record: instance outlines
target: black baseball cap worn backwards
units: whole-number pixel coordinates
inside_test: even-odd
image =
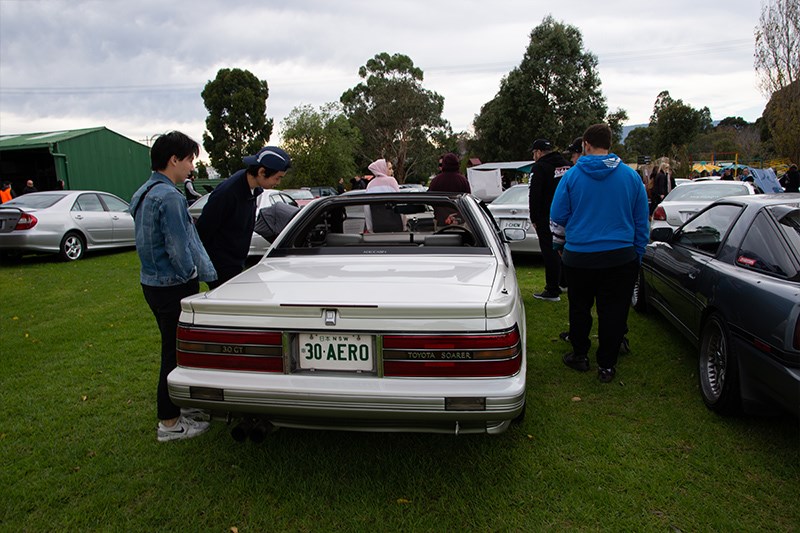
[[[274,170],[280,171],[284,171],[291,166],[291,159],[287,152],[275,146],[265,146],[256,155],[245,156],[242,160],[244,164],[249,166],[258,165]]]

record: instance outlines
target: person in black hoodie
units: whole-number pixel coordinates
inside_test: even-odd
[[[471,189],[468,179],[459,173],[460,167],[459,157],[451,152],[442,156],[439,163],[440,173],[433,178],[428,189],[429,192],[471,193]],[[434,208],[434,214],[438,228],[445,225],[447,217],[456,211],[442,206],[438,206]]]
[[[530,174],[529,201],[530,217],[536,231],[545,268],[545,287],[543,291],[533,295],[538,299],[555,302],[560,301],[561,290],[559,286],[560,268],[560,256],[553,248],[552,234],[550,230],[550,209],[556,188],[561,178],[570,168],[570,163],[558,152],[554,151],[552,143],[544,139],[536,139],[531,147],[535,163],[532,166]]]
[[[218,274],[218,280],[207,284],[212,289],[242,272],[248,255],[251,239],[255,224],[257,197],[266,189],[275,188],[291,165],[290,157],[286,152],[276,146],[266,146],[255,155],[243,157],[243,162],[248,168],[237,171],[213,190],[196,224],[196,228],[204,246]]]
[[[795,192],[800,192],[800,173],[796,164],[792,164],[782,179],[782,184],[784,188],[786,193]]]

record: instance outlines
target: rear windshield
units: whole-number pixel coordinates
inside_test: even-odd
[[[47,208],[52,206],[61,200],[65,198],[65,195],[59,194],[54,194],[41,193],[37,194],[28,194],[15,198],[8,202],[1,204],[4,206],[24,208]]]
[[[729,183],[721,184],[715,183],[712,185],[703,185],[699,184],[691,185],[688,184],[677,187],[671,191],[665,199],[665,201],[712,201],[724,197],[749,194],[749,189],[746,185],[734,183]]]
[[[505,191],[492,202],[494,205],[511,204],[517,205],[520,204],[528,204],[529,189],[526,185],[522,187],[514,187]]]
[[[364,194],[347,197],[334,197],[332,201],[310,204],[296,214],[290,227],[277,239],[271,255],[310,254],[367,254],[490,253],[479,219],[475,215],[475,205],[467,205],[461,200],[438,195],[410,199],[425,193],[396,193],[406,198],[393,198],[393,194]]]

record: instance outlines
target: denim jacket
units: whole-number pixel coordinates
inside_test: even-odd
[[[200,240],[188,211],[186,199],[166,176],[158,172],[153,172],[150,178],[133,195],[129,208],[130,213],[134,216],[136,248],[141,262],[140,283],[149,286],[171,286],[183,284],[197,276],[202,281],[212,281],[217,279],[217,274]],[[142,198],[149,187],[149,192]]]

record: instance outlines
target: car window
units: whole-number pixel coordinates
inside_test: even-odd
[[[128,204],[120,199],[116,197],[106,194],[102,194],[101,197],[109,211],[120,212],[125,212],[128,208]]]
[[[8,207],[18,207],[37,208],[42,209],[50,207],[66,197],[62,194],[46,194],[39,193],[35,194],[27,194],[13,199],[1,205]]]
[[[714,184],[702,185],[704,184],[687,185],[683,185],[674,189],[665,197],[664,201],[712,201],[724,197],[749,194],[749,190],[747,186],[743,184],[731,183],[721,183],[715,182]]]
[[[723,204],[712,207],[698,215],[683,226],[679,232],[676,242],[681,245],[699,250],[713,255],[717,252],[724,237],[743,208],[739,206]]]
[[[781,229],[795,250],[800,251],[800,209],[795,208],[788,212],[781,214],[778,218]],[[770,209],[775,213],[776,209]]]
[[[794,276],[795,270],[792,262],[786,254],[786,250],[780,238],[773,225],[764,213],[760,212],[750,227],[743,241],[736,259],[737,266],[760,271],[765,273],[788,277]]]
[[[389,199],[395,194],[365,194],[340,197],[347,201],[313,203],[303,209],[293,223],[291,230],[277,242],[271,253],[275,255],[304,254],[458,254],[491,254],[486,239],[490,238],[477,217],[481,216],[474,208],[451,198],[437,196],[423,200]],[[436,222],[433,211],[438,207],[448,207],[455,214],[442,224]]]
[[[290,196],[281,192],[274,196],[278,196],[275,201],[281,201],[294,206],[298,206],[298,205],[294,199]]]
[[[71,211],[96,212],[104,212],[105,210],[98,196],[94,193],[80,194],[72,206]]]
[[[523,186],[521,187],[513,187],[505,191],[492,202],[494,205],[515,204],[528,204],[529,190],[528,186]]]

